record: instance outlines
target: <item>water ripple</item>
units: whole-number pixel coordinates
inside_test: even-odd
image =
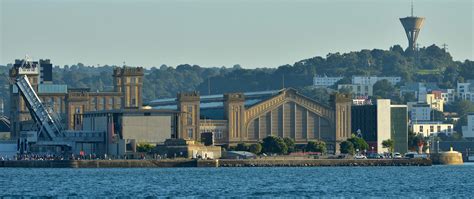
[[[145,198],[168,197],[310,197],[419,197],[471,197],[474,192],[474,165],[466,165],[460,166],[406,167],[343,167],[279,168],[171,168],[141,169],[38,169],[16,168],[0,168],[0,197],[86,197],[141,197]]]

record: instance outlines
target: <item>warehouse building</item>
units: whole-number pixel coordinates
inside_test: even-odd
[[[290,88],[277,91],[272,91],[245,93],[228,93],[223,95],[201,96],[197,92],[179,93],[176,98],[153,100],[149,105],[156,109],[171,109],[180,112],[178,127],[177,138],[200,141],[202,133],[209,133],[213,135],[214,145],[235,145],[241,142],[252,143],[259,142],[269,135],[292,138],[298,144],[304,144],[312,140],[321,140],[326,142],[330,153],[335,153],[339,151],[339,143],[351,136],[351,96],[336,94],[331,97],[331,102],[327,105],[313,100],[300,94],[295,90]]]

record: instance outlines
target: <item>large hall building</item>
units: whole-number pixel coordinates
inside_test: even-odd
[[[222,95],[201,96],[196,92],[179,93],[176,98],[154,100],[149,103],[154,109],[175,110],[179,111],[181,115],[178,127],[177,134],[173,137],[191,140],[201,140],[201,133],[212,133],[215,145],[235,145],[241,142],[250,143],[258,142],[268,136],[290,137],[298,144],[305,144],[309,141],[316,140],[322,140],[327,143],[328,151],[332,153],[339,151],[339,143],[345,140],[351,136],[351,97],[337,93],[331,97],[330,105],[325,105],[302,95],[292,88],[276,91],[257,92],[247,93],[229,93]]]

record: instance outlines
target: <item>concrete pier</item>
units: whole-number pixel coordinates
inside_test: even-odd
[[[176,159],[170,160],[68,160],[48,161],[30,160],[8,161],[0,161],[0,167],[40,168],[156,168],[179,167],[304,167],[327,166],[431,166],[433,162],[429,159],[393,159],[371,160],[337,159],[302,159],[298,160],[278,159],[250,159],[236,160],[230,159],[208,160]]]
[[[454,151],[452,147],[451,146],[450,151],[438,153],[431,154],[430,156],[433,161],[434,164],[456,165],[463,164],[463,160],[462,155],[460,152]]]

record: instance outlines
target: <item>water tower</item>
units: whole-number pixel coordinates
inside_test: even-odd
[[[426,18],[422,17],[417,17],[413,15],[413,3],[412,1],[411,10],[411,16],[406,17],[404,18],[400,18],[400,20],[405,30],[408,40],[408,45],[409,43],[407,50],[415,51],[416,47],[416,41],[418,37],[420,31],[423,25],[424,19]]]

